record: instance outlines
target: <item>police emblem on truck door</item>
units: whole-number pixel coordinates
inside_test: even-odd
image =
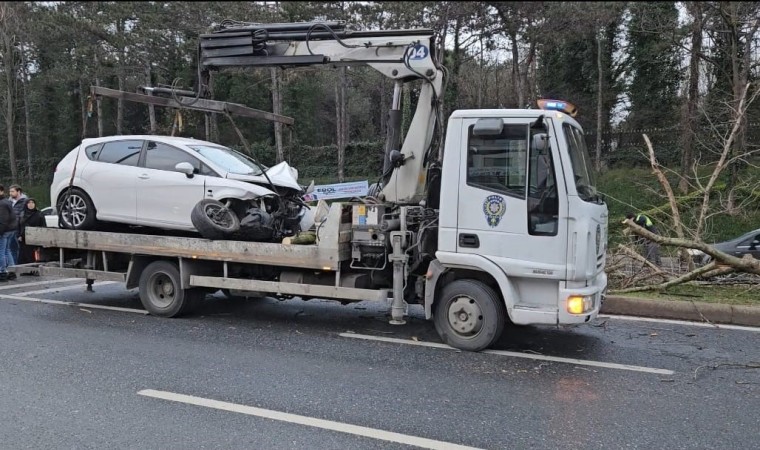
[[[498,225],[506,210],[506,206],[504,198],[498,195],[490,195],[483,201],[483,209],[488,225],[493,228]]]

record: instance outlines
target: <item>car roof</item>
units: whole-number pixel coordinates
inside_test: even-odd
[[[760,228],[752,231],[747,232],[737,237],[727,240],[715,243],[714,245],[728,245],[736,243],[737,244],[749,238],[760,234]]]
[[[108,136],[93,138],[87,138],[82,140],[82,144],[85,146],[105,142],[127,140],[152,140],[159,141],[170,144],[189,145],[206,145],[221,146],[221,144],[201,140],[192,138],[160,135],[116,135],[114,136]]]

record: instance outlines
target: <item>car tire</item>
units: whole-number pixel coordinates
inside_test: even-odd
[[[94,229],[97,224],[95,207],[89,195],[79,188],[67,188],[60,196],[57,206],[59,225],[60,228],[79,230],[83,230]]]
[[[236,214],[219,201],[212,199],[203,199],[195,205],[191,213],[191,221],[193,225],[203,238],[214,240],[222,240],[230,237],[240,229],[240,221]]]

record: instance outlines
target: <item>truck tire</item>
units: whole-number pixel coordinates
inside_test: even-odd
[[[139,296],[144,307],[150,314],[163,317],[177,317],[188,313],[195,307],[197,303],[205,297],[205,292],[200,289],[181,289],[180,274],[176,264],[166,261],[154,261],[142,270],[139,281]]]
[[[195,205],[191,213],[191,222],[203,238],[214,240],[222,240],[230,237],[240,229],[240,221],[236,214],[219,201],[212,199],[203,199]]]
[[[439,335],[446,344],[462,350],[473,351],[480,351],[490,346],[498,340],[504,330],[506,319],[506,312],[503,302],[493,289],[480,281],[467,279],[462,279],[451,282],[443,288],[440,299],[436,303],[434,314],[434,324]]]
[[[61,195],[57,204],[57,208],[59,219],[59,227],[68,229],[79,230],[87,230],[95,228],[97,224],[95,207],[89,195],[79,188],[71,188],[65,190]]]

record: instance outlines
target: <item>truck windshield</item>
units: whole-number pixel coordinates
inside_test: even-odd
[[[596,189],[594,176],[583,133],[581,130],[567,123],[563,124],[564,135],[567,142],[568,150],[571,161],[575,184],[578,195],[582,200],[589,202],[599,202],[600,200]]]
[[[201,145],[190,145],[189,147],[209,160],[218,166],[231,173],[247,175],[261,175],[262,171],[258,165],[249,158],[242,154],[226,147]]]

